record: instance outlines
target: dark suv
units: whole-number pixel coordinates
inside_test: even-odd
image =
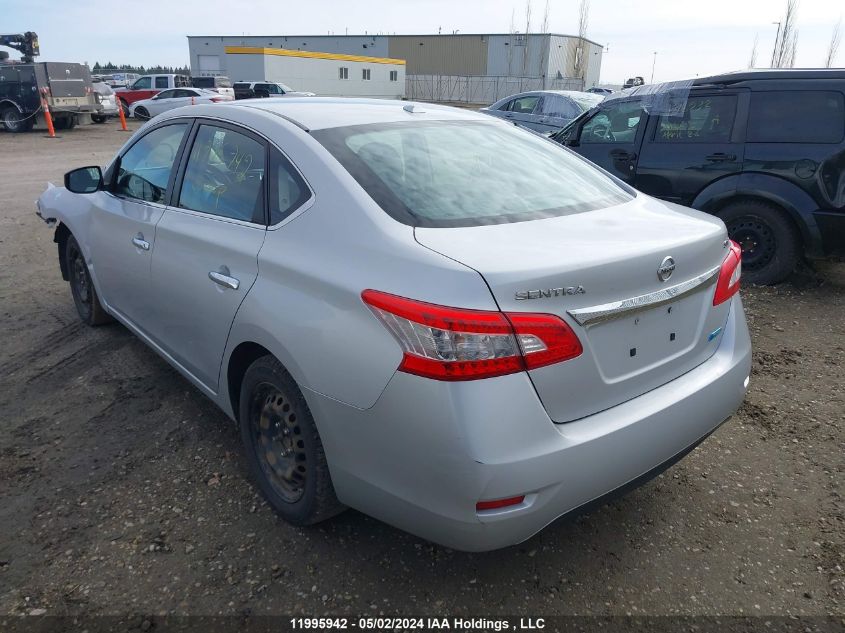
[[[726,222],[730,236],[743,247],[743,279],[760,284],[777,283],[787,277],[803,254],[813,258],[845,254],[845,69],[745,71],[697,79],[673,96],[680,106],[670,114],[650,106],[661,101],[641,92],[609,99],[586,113],[552,137],[647,194],[715,214]]]

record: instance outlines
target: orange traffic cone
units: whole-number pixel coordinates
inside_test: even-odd
[[[51,114],[49,108],[46,98],[42,98],[42,106],[44,111],[45,119],[48,131],[48,138],[56,138],[56,136]]]
[[[122,131],[128,131],[128,130],[124,113],[124,109],[123,102],[118,99],[119,118],[121,123]]]

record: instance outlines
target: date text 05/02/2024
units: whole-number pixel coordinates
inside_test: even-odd
[[[483,631],[526,630],[541,630],[545,628],[545,620],[541,618],[521,618],[513,622],[502,619],[446,617],[427,617],[421,618],[405,617],[317,618],[305,618],[300,617],[289,619],[293,630],[344,630],[349,629],[372,630],[438,630]]]

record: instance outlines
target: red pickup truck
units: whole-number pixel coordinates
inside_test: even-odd
[[[188,76],[176,74],[156,74],[140,76],[129,88],[115,89],[115,95],[119,100],[119,104],[123,109],[125,116],[129,116],[129,105],[140,100],[151,98],[163,90],[181,87],[191,87],[191,82]]]

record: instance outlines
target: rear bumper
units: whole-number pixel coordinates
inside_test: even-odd
[[[373,408],[357,410],[313,392],[305,392],[323,439],[338,498],[348,505],[419,536],[460,550],[485,551],[524,541],[556,519],[657,474],[694,447],[737,410],[744,396],[751,362],[750,341],[740,298],[735,296],[719,348],[708,361],[666,385],[607,410],[567,424],[554,424],[543,408],[526,373],[467,383],[444,383],[397,372]],[[523,504],[503,510],[476,513],[476,501],[526,495]]]

